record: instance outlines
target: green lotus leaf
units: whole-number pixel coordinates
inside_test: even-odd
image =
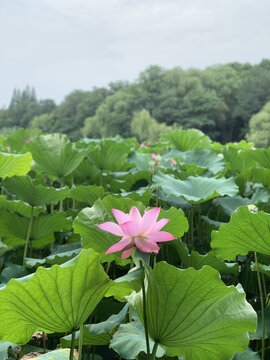
[[[129,192],[123,192],[118,195],[119,194],[115,194],[115,196],[127,197],[133,200],[142,202],[146,207],[149,203],[152,197],[152,192],[148,189],[150,188],[142,187],[141,188],[135,191]]]
[[[26,267],[30,268],[35,267],[37,267],[41,265],[47,265],[62,264],[73,258],[80,253],[81,249],[80,246],[79,248],[75,248],[72,250],[50,255],[45,258],[41,259],[31,258],[26,258]]]
[[[184,151],[192,149],[205,148],[209,148],[211,143],[211,141],[209,137],[204,134],[199,130],[195,129],[190,129],[188,130],[182,130],[168,134],[162,136],[162,139],[165,140],[169,141],[169,143],[179,150]]]
[[[200,360],[226,360],[231,357],[237,352],[245,351],[249,342],[248,331],[255,331],[257,316],[251,305],[246,302],[244,294],[239,293],[234,286],[228,287],[221,281],[217,271],[207,265],[198,271],[192,268],[181,270],[164,262],[159,262],[153,270],[146,268],[146,310],[149,335],[153,340],[166,349],[166,353],[170,356],[183,356],[185,360],[195,359]],[[142,291],[131,295],[128,300],[134,307],[143,322],[143,304]]]
[[[221,198],[218,200],[218,204],[219,204],[226,215],[231,216],[234,210],[235,210],[239,207],[254,203],[248,198],[244,198],[239,195],[236,196],[232,197],[225,197]]]
[[[250,250],[262,254],[270,255],[270,235],[269,231],[270,223],[270,215],[262,211],[256,213],[249,211],[248,207],[242,206],[232,213],[229,223],[220,226],[219,231],[212,231],[212,237],[211,246],[218,258],[226,260],[234,260],[237,255],[247,255]]]
[[[126,191],[131,191],[136,189],[139,187],[143,186],[147,186],[150,182],[151,174],[149,171],[138,171],[136,172],[132,171],[130,172],[110,172],[105,180],[104,180],[109,188],[111,192],[117,192],[125,190]]]
[[[75,219],[73,223],[74,232],[80,234],[82,238],[82,243],[84,248],[92,248],[101,254],[105,254],[109,247],[120,240],[121,238],[98,228],[97,225],[108,221],[116,222],[111,210],[114,208],[122,211],[128,213],[132,206],[136,206],[142,214],[144,212],[145,208],[142,203],[126,198],[119,198],[108,196],[101,200],[97,200],[91,208],[86,208],[81,211]],[[102,261],[112,261],[117,258],[120,259],[120,253],[114,253],[102,257]]]
[[[7,197],[4,195],[0,195],[0,206],[1,208],[5,208],[10,211],[18,213],[22,215],[30,217],[32,208],[31,205],[28,204],[21,200],[7,200]],[[35,206],[33,210],[33,214],[34,216],[38,216],[39,214],[47,212],[45,206]]]
[[[13,350],[14,349],[19,345],[14,344],[14,343],[2,341],[0,339],[0,360],[5,360],[9,358],[8,353],[8,349],[10,346]]]
[[[199,203],[204,202],[215,197],[227,195],[232,196],[236,195],[238,188],[233,179],[218,178],[189,177],[184,181],[177,179],[170,175],[159,172],[159,173],[153,176],[153,187],[157,188],[161,187],[165,194],[169,196],[180,197],[191,203]]]
[[[261,359],[257,352],[253,352],[252,350],[248,348],[245,352],[241,353],[237,353],[233,358],[233,360],[259,360]]]
[[[1,319],[0,338],[3,340],[21,344],[28,342],[34,332],[39,331],[43,331],[47,333],[65,333],[77,328],[84,323],[111,285],[109,279],[99,261],[99,255],[91,249],[87,249],[82,251],[76,262],[71,266],[63,266],[55,265],[49,269],[39,267],[34,275],[27,281],[21,282],[13,279],[9,281],[6,287],[0,291],[0,315]]]
[[[27,144],[27,148],[32,154],[35,161],[42,170],[49,175],[60,179],[72,173],[78,166],[84,158],[88,151],[84,150],[76,149],[74,144],[70,143],[66,135],[55,133],[56,134],[42,135],[37,137]]]
[[[257,311],[258,320],[256,333],[250,333],[250,339],[253,340],[261,340],[263,336],[262,335],[262,317],[260,309],[259,311]],[[268,338],[270,338],[270,308],[268,307],[267,306],[264,310],[264,319],[265,325],[264,323],[265,329],[265,339]]]
[[[12,278],[20,278],[24,276],[29,275],[29,271],[26,269],[21,265],[16,264],[12,264],[7,266],[2,270],[0,277],[1,282],[5,284]]]
[[[146,346],[145,333],[144,328],[141,322],[138,318],[135,318],[135,321],[125,324],[120,325],[119,329],[113,337],[111,342],[111,346],[119,355],[125,359],[134,359],[141,352],[146,353]],[[165,351],[160,347],[158,347],[157,356],[160,357],[164,355]],[[149,341],[150,349],[152,352],[154,344],[153,340],[150,337]]]
[[[19,129],[10,135],[4,140],[3,145],[6,146],[10,146],[10,151],[13,152],[21,152],[25,146],[31,139],[35,137],[41,133],[41,129]]]
[[[3,178],[10,177],[16,175],[21,176],[27,174],[31,168],[32,158],[32,157],[31,153],[21,154],[1,153],[0,151],[0,177]]]
[[[192,267],[199,271],[203,266],[208,265],[217,270],[221,273],[226,274],[234,274],[236,277],[239,273],[239,267],[238,263],[224,263],[222,260],[218,259],[214,251],[210,251],[204,255],[200,254],[196,251],[192,250],[190,255],[189,253],[186,244],[180,241],[176,240],[169,244],[174,247],[178,254],[182,262],[185,267]]]
[[[2,257],[4,254],[5,253],[11,249],[13,247],[9,246],[8,246],[5,244],[0,240],[0,256]]]
[[[129,159],[128,159],[130,163],[135,164],[136,168],[136,169],[138,172],[142,171],[149,172],[151,175],[150,168],[149,162],[154,159],[152,159],[151,154],[140,152],[133,152],[129,157]]]
[[[192,205],[181,197],[177,197],[173,195],[169,195],[165,194],[161,187],[157,189],[158,199],[162,201],[163,201],[170,206],[171,206],[183,209],[188,209],[192,207]]]
[[[239,195],[232,197],[224,197],[218,200],[218,204],[220,205],[226,215],[231,216],[233,211],[237,209],[238,207],[247,205],[252,204],[256,204],[259,202],[267,202],[269,198],[269,193],[261,188],[257,187],[254,193],[251,198],[244,198]]]
[[[122,139],[103,139],[99,140],[90,140],[88,147],[89,151],[87,156],[91,163],[101,170],[123,171],[129,168],[131,166],[127,161],[127,157],[131,150],[131,147],[129,143]]]
[[[32,240],[32,244],[33,248],[42,248],[54,241],[54,232],[62,230],[68,230],[72,227],[69,221],[68,221],[63,213],[54,213],[50,215],[39,215],[38,217],[34,217],[30,239]],[[13,246],[24,246],[26,238],[30,219],[29,218],[20,216],[14,213],[10,213],[4,209],[0,209],[0,234],[5,244]]]
[[[3,181],[3,185],[6,190],[11,194],[15,194],[17,198],[24,201],[32,206],[39,206],[47,204],[56,204],[58,201],[69,197],[69,189],[66,187],[62,188],[46,187],[42,185],[36,185],[32,179],[26,175],[24,176],[14,176]]]
[[[242,173],[246,173],[245,174],[251,170],[256,167],[256,161],[250,157],[247,157],[246,154],[251,152],[228,146],[225,147],[224,156],[225,160],[227,169],[236,174]]]
[[[89,159],[86,158],[82,160],[82,161],[78,166],[73,172],[72,174],[74,182],[74,184],[78,185],[79,184],[85,184],[85,183],[89,184],[93,184],[95,185],[100,183],[101,172],[97,167],[90,163]]]
[[[165,159],[176,158],[180,164],[182,163],[193,164],[197,167],[210,170],[214,174],[216,174],[224,169],[225,165],[224,160],[219,157],[215,152],[208,149],[194,149],[183,152],[179,151],[173,148],[170,152],[163,157]]]
[[[112,338],[113,334],[118,326],[125,318],[127,313],[128,307],[127,303],[120,312],[119,314],[113,315],[109,317],[106,321],[101,322],[97,324],[83,325],[83,345],[89,345],[87,346],[96,345],[109,345]],[[70,347],[71,341],[71,334],[60,339],[62,347]],[[80,330],[75,333],[75,345],[78,345],[79,343]]]
[[[174,208],[176,207],[172,207],[168,210],[161,209],[158,220],[159,219],[166,218],[170,220],[162,229],[162,231],[166,231],[171,233],[175,238],[184,236],[184,233],[188,231],[189,227],[188,221],[184,214],[183,210],[179,209]]]
[[[260,272],[261,273],[269,277],[270,277],[270,265],[266,265],[258,263],[258,268]],[[251,262],[251,270],[253,271],[257,271],[257,268],[256,263]]]
[[[66,348],[68,349],[59,349],[52,351],[47,352],[46,354],[42,354],[38,356],[39,359],[42,360],[69,360],[70,358],[70,349]],[[34,357],[28,357],[28,360],[35,360],[37,357],[34,353],[33,356]],[[77,359],[74,353],[73,356],[73,360],[77,360]]]
[[[127,274],[114,280],[111,287],[110,287],[105,296],[108,297],[112,296],[119,301],[127,300],[125,300],[125,297],[129,295],[135,290],[135,291],[139,291],[141,288],[141,269],[139,268],[132,268]]]
[[[256,151],[252,150],[246,151],[241,155],[246,159],[251,159],[257,162],[257,164],[258,164],[267,169],[270,169],[270,148],[266,149],[257,149]]]
[[[250,177],[253,182],[256,183],[260,183],[264,185],[262,186],[269,187],[270,183],[270,169],[268,168],[259,167],[255,167],[251,169],[251,173]]]
[[[101,186],[97,186],[93,185],[85,186],[80,185],[78,186],[73,186],[70,191],[70,194],[72,198],[78,201],[88,203],[91,207],[97,199],[100,199],[104,197],[104,188]]]

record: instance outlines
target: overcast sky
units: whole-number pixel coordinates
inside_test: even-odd
[[[58,103],[70,92],[75,89],[89,90],[95,86],[106,86],[110,81],[121,80],[135,81],[139,73],[151,64],[157,64],[166,68],[179,66],[185,69],[191,67],[203,68],[214,64],[232,62],[232,61],[258,63],[264,58],[270,58],[270,0],[264,0],[49,0],[0,0],[0,105],[8,106],[14,87],[22,89],[27,85],[35,87],[39,99],[52,98]]]

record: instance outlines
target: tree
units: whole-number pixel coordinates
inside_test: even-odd
[[[270,147],[270,102],[268,102],[259,112],[251,117],[249,124],[250,129],[246,137],[248,141],[253,141],[257,147]]]
[[[52,131],[59,132],[67,134],[70,139],[74,141],[79,139],[82,135],[81,130],[84,124],[85,119],[88,117],[94,116],[95,113],[100,104],[104,102],[109,91],[104,88],[96,88],[92,91],[87,91],[76,90],[71,93],[65,97],[64,101],[57,107],[53,114],[54,118],[54,123]]]
[[[50,132],[53,126],[54,120],[53,116],[50,114],[41,114],[43,115],[36,116],[33,118],[29,125],[30,125],[30,128],[35,129],[33,128],[38,128],[42,130],[42,132]]]
[[[232,116],[233,120],[231,125],[232,127],[232,136],[235,140],[239,140],[247,133],[248,129],[248,125],[249,121],[254,114],[258,113],[263,106],[270,100],[270,70],[267,65],[268,64],[264,61],[259,65],[255,65],[250,71],[247,77],[243,81],[237,95],[237,105],[234,110]]]
[[[118,134],[124,137],[130,136],[130,124],[132,119],[134,107],[133,96],[127,91],[120,90],[114,94],[107,97],[104,103],[100,105],[93,117],[86,118],[84,127],[82,132],[85,137],[112,137]]]
[[[158,141],[161,134],[171,133],[174,129],[172,127],[168,126],[164,123],[159,123],[150,115],[149,111],[144,109],[135,114],[131,122],[131,134],[137,137],[137,139],[141,142],[147,141],[152,142]]]
[[[39,114],[38,109],[38,104],[34,88],[27,87],[22,91],[15,89],[13,92],[12,98],[8,110],[11,121],[10,125],[14,126],[18,126],[26,128],[32,119],[35,115]]]
[[[8,114],[9,122],[4,126],[15,126],[19,127],[26,128],[30,125],[31,120],[36,116],[46,113],[51,113],[55,109],[56,105],[53,100],[49,99],[42,100],[38,101],[36,96],[35,89],[28,86],[23,90],[14,89],[12,97],[8,110]],[[0,126],[2,125],[0,122]]]

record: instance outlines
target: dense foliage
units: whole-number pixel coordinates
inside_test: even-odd
[[[73,143],[63,134],[38,135],[34,130],[20,130],[12,135],[1,138],[0,167],[1,184],[0,207],[0,251],[1,255],[0,292],[0,359],[18,359],[28,352],[55,351],[48,355],[55,359],[72,359],[74,346],[78,348],[80,359],[115,359],[210,360],[269,359],[270,315],[269,307],[270,225],[270,149],[254,149],[254,145],[244,142],[221,145],[196,129],[166,133],[159,141],[150,145],[141,145],[133,138],[82,139]],[[118,245],[124,240],[128,246]],[[149,246],[156,251],[149,252]]]
[[[66,96],[62,103],[58,107],[49,99],[37,101],[34,91],[28,87],[22,92],[15,90],[8,108],[0,110],[0,128],[7,133],[12,131],[13,127],[38,128],[45,132],[60,132],[68,135],[71,140],[77,140],[82,136],[98,138],[120,135],[126,137],[137,135],[137,130],[132,127],[132,120],[136,117],[144,115],[148,112],[149,126],[155,126],[155,133],[160,134],[169,126],[186,129],[191,128],[198,128],[213,139],[223,143],[238,141],[246,135],[249,129],[249,121],[253,115],[259,112],[270,99],[270,60],[263,60],[259,65],[232,63],[210,67],[203,70],[194,69],[184,70],[177,68],[166,70],[158,66],[151,66],[139,75],[138,79],[132,83],[120,82],[110,83],[107,88],[95,88],[90,91],[76,90]],[[152,124],[155,119],[155,125]]]

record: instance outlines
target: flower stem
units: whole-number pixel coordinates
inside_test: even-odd
[[[258,282],[260,297],[261,308],[262,324],[262,345],[261,356],[261,360],[264,360],[265,344],[265,323],[264,310],[263,291],[261,281],[260,272],[258,266],[258,259],[257,254],[258,253],[254,252],[256,268],[257,274]]]
[[[75,345],[75,330],[73,330],[72,333],[71,345],[70,350],[69,360],[73,360],[74,351]]]
[[[155,360],[156,358],[156,354],[158,346],[158,342],[155,342],[152,353],[150,359],[151,360]]]
[[[147,352],[147,356],[148,360],[150,360],[150,349],[148,331],[147,321],[146,308],[146,296],[144,278],[144,269],[142,261],[140,259],[140,266],[142,271],[141,274],[141,282],[143,298],[143,314],[145,333],[146,346]]]
[[[59,211],[62,212],[63,210],[63,199],[61,199],[59,203]],[[64,184],[63,181],[63,176],[60,180],[60,188],[62,188]]]
[[[46,337],[44,332],[42,332],[43,346],[44,355],[47,351],[46,348]]]
[[[78,359],[78,360],[82,360],[82,354],[83,338],[83,324],[81,324],[80,327],[79,343]]]
[[[27,251],[29,244],[29,242],[31,234],[33,219],[34,209],[33,205],[31,208],[30,219],[28,227],[27,235],[24,249],[23,260],[23,266],[25,269],[26,265],[26,261]]]

